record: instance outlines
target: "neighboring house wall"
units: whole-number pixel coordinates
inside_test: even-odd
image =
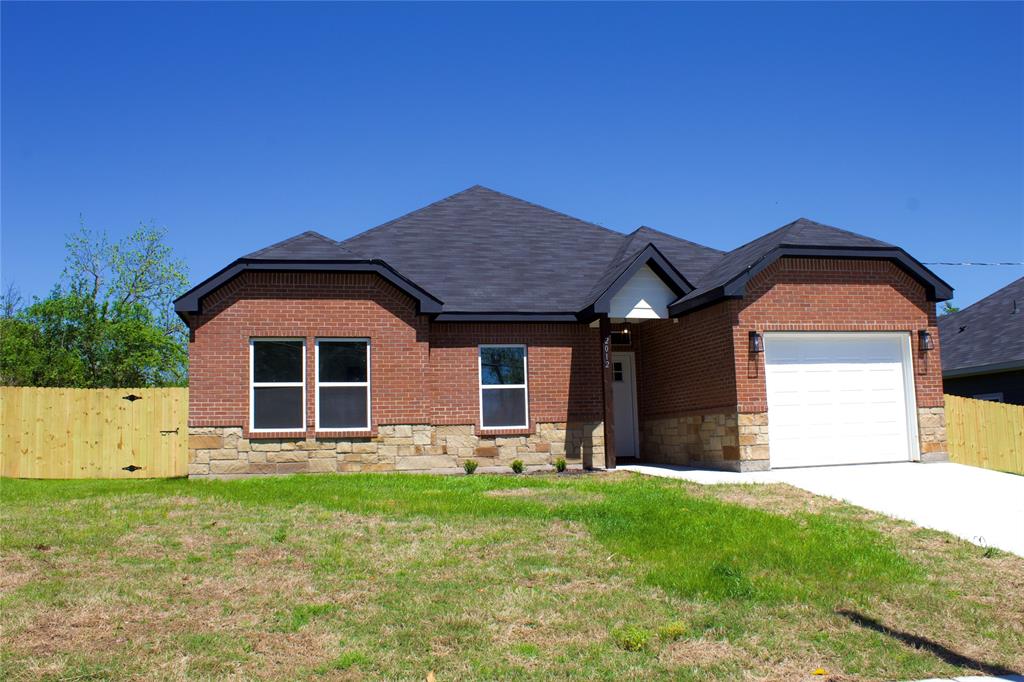
[[[981,395],[1002,394],[1001,402],[1024,405],[1024,370],[948,378],[944,379],[944,389],[946,393],[971,398]]]
[[[923,457],[946,451],[940,362],[934,303],[928,301],[923,287],[895,265],[884,261],[782,258],[750,281],[745,299],[720,303],[683,317],[677,325],[653,322],[642,325],[641,337],[644,395],[640,402],[643,453],[666,462],[743,470],[763,469],[768,467],[768,420],[763,353],[749,352],[749,331],[898,331],[911,332],[919,432]],[[919,349],[917,331],[928,328],[937,348],[926,353]]]
[[[375,470],[459,470],[466,459],[478,459],[483,470],[505,468],[516,458],[528,465],[545,465],[562,455],[573,465],[604,466],[599,336],[583,324],[430,324],[428,317],[417,315],[414,301],[377,275],[334,273],[245,273],[207,298],[203,314],[194,320],[191,346],[190,475],[236,476],[279,473]],[[306,342],[306,433],[249,433],[250,362],[249,339],[255,337],[303,338]],[[371,432],[315,432],[315,340],[326,337],[370,338]],[[522,343],[528,347],[529,430],[479,432],[478,343]]]

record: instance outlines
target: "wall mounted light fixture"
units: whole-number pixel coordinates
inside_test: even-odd
[[[929,351],[934,349],[934,343],[931,335],[929,331],[923,329],[918,331],[920,350]]]
[[[749,349],[751,353],[760,353],[764,351],[763,339],[762,335],[755,331],[749,331],[749,342],[750,344]]]

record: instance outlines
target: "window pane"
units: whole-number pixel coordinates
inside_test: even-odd
[[[483,347],[481,351],[481,376],[483,385],[525,384],[524,359],[526,350],[522,347]]]
[[[525,389],[521,388],[513,389],[492,389],[482,390],[483,426],[488,428],[499,427],[514,427],[525,426],[526,418]]]
[[[254,382],[301,382],[303,378],[303,343],[299,341],[253,341],[253,363]]]
[[[367,382],[367,342],[328,342],[320,341],[319,346],[319,381],[324,382]]]
[[[254,426],[258,429],[295,429],[303,427],[303,387],[256,387],[254,391]]]
[[[326,429],[368,428],[367,414],[367,387],[320,387],[319,392],[319,428]]]

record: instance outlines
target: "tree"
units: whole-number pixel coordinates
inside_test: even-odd
[[[18,310],[17,302],[3,307],[12,311],[0,320],[0,382],[11,385],[96,387],[128,387],[182,385],[187,381],[187,328],[174,314],[170,302],[188,286],[184,265],[164,242],[165,231],[145,224],[119,242],[111,244],[105,233],[91,233],[84,226],[67,240],[66,267],[61,281],[47,297]]]
[[[943,307],[940,309],[939,314],[942,315],[947,315],[961,311],[959,307],[953,305],[947,301],[943,303]]]

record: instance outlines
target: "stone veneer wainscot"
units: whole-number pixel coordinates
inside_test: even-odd
[[[529,435],[480,435],[472,425],[381,425],[376,436],[361,438],[332,438],[316,439],[294,438],[245,439],[241,427],[192,427],[189,431],[189,477],[231,478],[277,474],[353,472],[420,472],[461,473],[465,461],[472,458],[479,463],[479,472],[509,472],[513,460],[521,459],[528,469],[539,470],[550,468],[556,459],[564,457],[571,468],[604,467],[604,445],[603,422],[543,422]]]

